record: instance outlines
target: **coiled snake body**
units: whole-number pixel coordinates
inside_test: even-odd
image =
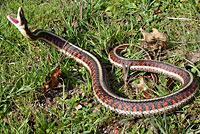
[[[195,94],[198,90],[198,83],[191,73],[185,70],[167,63],[157,61],[149,60],[136,60],[124,58],[119,55],[122,50],[128,47],[128,45],[120,45],[115,48],[110,52],[109,56],[109,60],[115,65],[121,67],[128,67],[133,70],[145,71],[150,72],[161,73],[170,77],[174,78],[182,83],[182,87],[176,91],[170,94],[156,98],[136,100],[138,99],[128,99],[118,96],[112,92],[108,85],[107,77],[106,72],[104,68],[97,58],[90,53],[76,46],[62,38],[52,33],[42,30],[37,30],[33,32],[30,31],[27,26],[27,22],[24,16],[22,8],[19,8],[17,18],[12,18],[14,17],[8,15],[7,17],[19,30],[26,38],[33,40],[41,39],[54,46],[60,51],[69,57],[74,59],[81,64],[90,71],[92,78],[92,85],[94,93],[97,99],[103,106],[107,107],[111,110],[124,115],[130,115],[136,117],[140,117],[153,115],[170,111],[180,107],[185,104],[194,97]]]

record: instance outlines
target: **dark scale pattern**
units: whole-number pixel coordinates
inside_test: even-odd
[[[152,101],[139,101],[139,104],[135,104],[130,110],[134,112],[141,111],[148,111],[158,109],[162,109],[169,106],[179,103],[184,100],[188,100],[186,99],[193,94],[198,86],[195,77],[191,84],[190,81],[191,77],[188,72],[180,68],[173,66],[173,65],[157,61],[145,60],[126,60],[126,61],[122,58],[114,54],[114,51],[111,51],[110,54],[110,58],[115,62],[119,64],[123,63],[124,65],[137,66],[141,66],[156,67],[161,69],[166,70],[173,73],[178,75],[182,77],[184,81],[184,84],[182,88],[173,95],[167,97],[163,96],[162,98],[155,98],[152,103]],[[122,49],[117,49],[116,52],[118,55],[120,54]],[[128,104],[128,101],[125,107],[127,107],[127,105],[131,105],[133,103]],[[116,106],[117,109],[117,103],[114,103]],[[125,111],[130,109],[126,108]],[[190,84],[189,86],[187,85]]]
[[[151,115],[154,110],[167,108],[166,107],[174,105],[185,99],[186,100],[196,89],[198,85],[195,78],[190,84],[190,75],[184,70],[166,63],[156,61],[146,60],[125,60],[115,55],[113,51],[110,52],[110,57],[115,63],[122,64],[128,67],[133,66],[137,66],[144,67],[144,69],[139,69],[142,71],[150,71],[145,67],[155,67],[169,71],[180,76],[184,79],[184,84],[183,86],[184,90],[178,91],[172,95],[166,96],[159,98],[155,98],[151,100],[134,100],[130,101],[126,100],[122,100],[116,96],[115,98],[111,96],[106,92],[110,92],[114,96],[115,96],[109,88],[107,73],[102,64],[94,58],[86,53],[82,49],[74,47],[74,46],[65,40],[61,38],[50,33],[38,30],[33,34],[39,33],[37,37],[33,37],[37,39],[39,37],[43,38],[54,44],[60,48],[64,50],[67,55],[72,57],[72,58],[81,60],[80,63],[84,65],[83,62],[88,66],[91,73],[92,79],[92,84],[94,92],[99,100],[104,106],[109,107],[112,111],[117,111],[121,114],[125,114],[133,112],[132,116],[147,116]],[[127,46],[123,46],[116,50],[117,54],[120,54],[121,52]],[[102,75],[103,82],[105,87],[105,90],[102,86],[100,80],[100,75]],[[144,115],[144,110],[148,114]],[[101,67],[101,70],[98,66],[98,63]],[[154,112],[153,114],[158,114],[158,112]],[[166,110],[162,110],[161,113],[162,113]],[[172,110],[169,109],[165,111]],[[135,114],[138,113],[140,114]]]

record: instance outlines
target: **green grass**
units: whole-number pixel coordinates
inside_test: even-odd
[[[88,71],[72,60],[67,58],[56,50],[39,41],[32,42],[25,39],[15,27],[5,18],[9,14],[16,17],[18,7],[23,7],[30,29],[44,29],[52,32],[66,39],[72,43],[90,52],[100,59],[107,70],[111,70],[112,66],[108,60],[108,52],[115,46],[124,43],[129,43],[138,44],[137,40],[143,38],[138,28],[143,27],[147,32],[156,27],[160,31],[168,35],[168,41],[200,41],[199,22],[192,20],[188,21],[174,20],[169,20],[165,17],[189,18],[192,19],[200,19],[200,14],[199,3],[187,0],[183,1],[176,0],[172,2],[143,0],[138,1],[134,0],[130,1],[105,0],[71,1],[58,0],[18,1],[13,0],[9,1],[0,2],[0,104],[0,133],[102,133],[106,131],[117,130],[123,133],[185,133],[200,132],[200,98],[198,93],[193,101],[174,112],[148,118],[132,119],[133,118],[118,115],[101,106],[93,95],[91,79]],[[188,70],[193,72],[195,76],[199,77],[200,62],[194,64],[186,62],[185,53],[194,51],[200,49],[199,44],[175,44],[169,43],[170,50],[169,55],[174,53],[175,56],[164,61],[183,67],[190,66]],[[47,94],[43,93],[42,85],[45,83],[45,79],[58,65],[66,76],[63,83],[62,88],[53,90]],[[122,80],[122,73],[121,69],[114,68],[113,72],[109,71],[110,80],[113,81],[110,86],[116,90],[122,87],[123,84],[119,84]],[[163,79],[167,77],[162,77],[160,81],[167,83]],[[155,14],[159,9],[163,13]],[[79,104],[82,108],[75,110]],[[182,50],[181,54],[176,50]]]

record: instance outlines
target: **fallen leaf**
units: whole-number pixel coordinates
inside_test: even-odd
[[[124,82],[124,89],[127,90],[128,86],[128,80],[127,82],[128,77],[129,67],[125,67],[124,65],[123,70],[124,74],[122,78],[123,78]]]
[[[167,40],[167,39],[165,35],[166,34],[161,33],[155,28],[151,29],[153,30],[153,32],[149,32],[151,33],[145,31],[144,29],[140,28],[140,30],[143,35],[145,41],[149,43],[156,43],[154,42],[159,41],[166,42]]]
[[[53,89],[54,88],[58,86],[61,73],[61,71],[58,66],[54,72],[51,72],[50,77],[46,77],[46,83],[43,84],[43,88],[44,92],[46,92]]]
[[[143,35],[145,41],[148,42],[155,42],[155,38],[153,37],[152,33],[149,33],[144,30],[141,28],[140,29],[140,30]]]
[[[77,111],[81,109],[82,109],[82,105],[78,104],[79,105],[75,106],[75,108]]]
[[[191,52],[187,52],[186,54],[186,58],[192,62],[192,63],[196,63],[196,62],[200,61],[200,52],[198,49],[197,51]]]
[[[167,40],[166,36],[162,33],[161,33],[155,28],[151,29],[153,30],[152,35],[155,39],[155,40],[159,41],[166,42]]]
[[[152,14],[157,15],[163,13],[163,11],[159,9],[156,10],[152,12],[154,13]]]
[[[101,110],[99,108],[95,108],[93,111],[93,113],[97,113]]]
[[[3,121],[9,124],[9,122],[5,116],[3,116]]]
[[[71,114],[73,115],[71,116],[76,117],[76,114],[74,113]]]
[[[146,99],[152,98],[151,95],[153,94],[152,90],[147,90],[149,91],[143,91],[144,97]]]
[[[144,98],[147,99],[152,97],[150,96],[154,94],[150,88],[145,82],[144,77],[140,76],[139,76],[138,80],[139,78],[139,84],[138,84],[133,81],[133,82],[132,84],[134,88],[136,88],[136,90],[138,93],[142,91],[143,95],[144,93]]]
[[[141,76],[139,76],[138,80],[139,78],[139,84],[138,84],[134,82],[133,81],[133,86],[139,90],[140,91],[144,90],[145,92],[148,88],[148,87],[144,81],[144,78]]]

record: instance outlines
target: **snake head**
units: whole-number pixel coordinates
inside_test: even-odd
[[[7,17],[10,22],[14,24],[25,37],[27,37],[27,33],[26,32],[28,29],[27,25],[27,21],[24,15],[24,13],[21,7],[19,7],[18,11],[17,18],[15,18],[9,15]]]
[[[19,29],[20,28],[21,29],[25,29],[25,27],[27,24],[27,22],[24,16],[24,13],[21,7],[19,7],[18,11],[17,18],[15,18],[9,15],[7,16],[8,20],[12,23]]]

